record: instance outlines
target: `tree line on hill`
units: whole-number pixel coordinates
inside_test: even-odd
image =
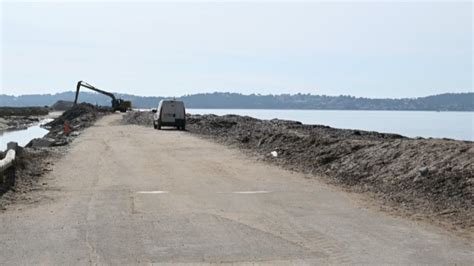
[[[213,93],[202,93],[182,96],[175,99],[184,101],[187,108],[252,109],[302,109],[333,110],[414,110],[437,111],[474,111],[474,93],[449,93],[424,97],[397,99],[375,99],[341,95],[342,96],[333,96],[302,94],[259,95],[255,94],[247,95],[236,93],[226,93],[217,92]],[[0,106],[50,106],[60,100],[73,101],[75,92],[69,91],[55,94],[22,95],[20,96],[0,95]],[[117,94],[116,97],[132,101],[133,108],[155,108],[163,97],[138,96],[129,94]],[[110,98],[100,94],[88,92],[80,92],[79,101],[104,106],[110,106]]]

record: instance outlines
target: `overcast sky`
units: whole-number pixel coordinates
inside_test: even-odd
[[[230,3],[88,2],[65,3],[60,1],[32,3],[7,1],[1,3],[1,93],[10,94],[52,93],[74,89],[77,80],[84,80],[98,87],[113,91],[141,95],[177,96],[201,92],[224,91],[261,94],[300,93],[335,95],[345,94],[370,97],[413,97],[448,92],[473,91],[472,2],[446,2],[332,3],[328,2],[270,3],[234,2]]]

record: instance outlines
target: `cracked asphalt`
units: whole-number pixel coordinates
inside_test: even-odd
[[[188,263],[197,264],[218,263],[286,265],[291,264],[394,264],[474,264],[473,245],[437,227],[387,215],[368,207],[356,197],[298,173],[293,173],[256,161],[236,150],[179,131],[169,130],[158,131],[140,126],[120,125],[121,114],[105,116],[75,140],[66,155],[56,163],[43,179],[48,184],[46,189],[31,192],[32,203],[16,203],[0,214],[0,265],[39,264],[107,264]]]

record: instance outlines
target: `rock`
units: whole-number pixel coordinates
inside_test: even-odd
[[[257,147],[258,147],[262,146],[265,142],[265,138],[262,137],[259,141],[257,145]]]
[[[67,139],[62,139],[61,140],[57,140],[53,143],[50,145],[54,147],[60,146],[64,146],[68,144],[68,143]]]
[[[249,136],[243,136],[240,141],[243,143],[248,143],[250,140]]]
[[[421,169],[420,167],[418,171],[421,175],[422,176],[426,176],[429,172],[429,171],[428,167],[421,167]]]
[[[36,148],[41,147],[49,147],[53,145],[54,141],[52,141],[48,139],[41,138],[37,138],[32,140],[25,146],[28,147]]]

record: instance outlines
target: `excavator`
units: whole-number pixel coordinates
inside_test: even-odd
[[[125,112],[131,109],[131,101],[126,101],[121,99],[117,99],[114,94],[97,88],[83,81],[79,81],[77,84],[76,88],[76,92],[75,96],[74,105],[76,105],[78,100],[79,92],[81,87],[87,88],[96,92],[103,94],[112,98],[111,102],[112,104],[112,108],[114,112],[116,111]]]

